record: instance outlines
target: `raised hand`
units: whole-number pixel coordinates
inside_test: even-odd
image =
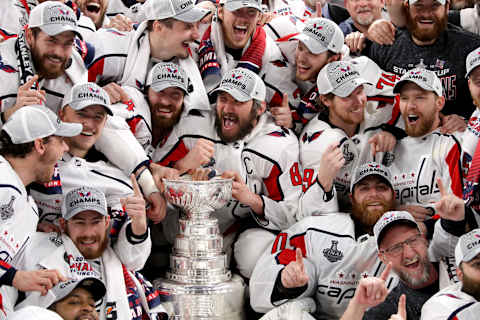
[[[61,274],[58,270],[54,269],[55,270],[35,270],[29,271],[17,270],[13,279],[12,283],[13,287],[14,287],[20,291],[40,291],[42,296],[46,295],[48,290],[55,286],[59,282],[67,281],[67,278]]]
[[[196,142],[194,147],[187,154],[184,158],[180,160],[176,163],[175,167],[181,171],[186,171],[190,169],[195,169],[201,166],[201,165],[209,163],[214,155],[215,150],[213,142],[209,140],[203,139],[198,139]]]
[[[288,128],[292,128],[293,126],[293,120],[291,111],[288,102],[288,94],[284,93],[283,95],[282,104],[279,106],[272,106],[270,107],[270,111],[274,119],[276,125]]]
[[[281,281],[282,285],[286,288],[294,288],[301,287],[308,283],[309,278],[307,272],[306,274],[303,258],[302,252],[300,248],[296,248],[296,260],[289,263],[281,272]]]
[[[327,147],[325,151],[322,156],[318,169],[317,179],[322,186],[325,191],[330,191],[333,186],[333,182],[339,171],[345,163],[345,159],[342,151],[339,147],[338,142],[335,142]]]
[[[130,98],[129,96],[123,88],[119,85],[113,82],[112,82],[102,87],[107,93],[109,96],[111,104],[114,104],[120,102],[126,102],[131,99]]]
[[[371,147],[371,152],[372,158],[374,157],[377,152],[384,152],[393,151],[397,142],[395,136],[394,136],[390,133],[386,131],[382,131],[372,136],[368,141]]]
[[[383,19],[378,19],[371,24],[368,29],[367,36],[368,39],[381,45],[392,45],[395,39],[396,28],[390,21]]]
[[[134,194],[126,198],[120,199],[123,209],[127,213],[131,220],[132,233],[139,236],[144,234],[147,230],[147,222],[145,205],[145,201],[141,192],[134,174],[130,176]]]
[[[388,294],[388,290],[386,286],[386,281],[392,268],[392,264],[388,263],[385,269],[379,277],[369,277],[361,279],[355,293],[354,299],[356,303],[365,308],[373,307],[383,302]]]
[[[24,106],[33,105],[40,105],[46,101],[46,91],[38,89],[31,89],[40,77],[36,75],[29,80],[24,84],[18,88],[16,101],[15,106],[5,111],[4,115],[5,121],[17,110]]]
[[[440,217],[444,219],[456,221],[460,221],[464,220],[465,216],[465,212],[464,201],[460,198],[456,196],[452,193],[448,193],[448,192],[444,186],[442,180],[438,178],[437,180],[437,184],[441,195],[441,199],[437,202],[435,204],[436,213],[440,215]]]
[[[114,28],[120,31],[127,32],[133,30],[133,26],[134,24],[131,19],[122,14],[118,14],[111,18],[109,24],[103,27],[106,28]]]
[[[397,314],[392,315],[389,320],[405,320],[407,319],[406,306],[406,298],[405,294],[402,294],[400,298],[399,298]]]

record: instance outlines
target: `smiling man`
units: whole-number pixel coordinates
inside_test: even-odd
[[[352,32],[359,31],[363,33],[367,32],[370,25],[376,20],[382,18],[382,10],[384,6],[384,0],[345,0],[345,7],[350,15],[350,17],[344,21],[338,24],[341,30],[342,30],[345,36],[346,36]]]
[[[465,78],[466,70],[464,62],[468,53],[480,45],[480,37],[474,34],[447,23],[447,17],[450,1],[444,0],[410,0],[403,3],[406,12],[407,22],[406,28],[397,30],[393,44],[384,46],[374,43],[365,53],[384,70],[401,76],[416,67],[431,70],[440,78],[444,91],[446,103],[442,113],[460,121],[459,116],[468,119],[474,109],[468,90],[467,82]]]

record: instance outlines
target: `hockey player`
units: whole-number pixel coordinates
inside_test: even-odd
[[[317,317],[332,319],[341,316],[354,294],[359,280],[363,277],[380,275],[384,265],[377,255],[377,247],[374,238],[364,232],[371,233],[373,226],[384,213],[393,209],[394,197],[390,173],[386,167],[376,163],[367,163],[356,169],[353,181],[352,201],[356,207],[362,208],[361,213],[352,220],[349,214],[341,213],[306,217],[286,231],[279,233],[271,248],[268,248],[255,267],[250,283],[251,305],[258,312],[265,312],[287,300],[314,296],[317,302]],[[438,258],[452,254],[453,249],[446,246],[437,246],[436,257]],[[448,235],[441,225],[436,232],[439,240]],[[387,286],[391,286],[394,280],[388,279]],[[303,263],[295,262],[297,256]]]
[[[268,242],[274,239],[269,231],[259,229],[258,225],[268,230],[280,230],[293,224],[298,206],[298,198],[301,192],[301,178],[298,162],[298,140],[292,132],[275,125],[269,115],[265,114],[265,84],[255,73],[243,68],[237,68],[228,72],[223,78],[217,92],[215,113],[190,113],[176,127],[177,142],[169,149],[159,149],[154,160],[169,164],[182,171],[199,167],[202,162],[203,152],[210,154],[208,150],[203,151],[195,147],[202,138],[214,143],[214,152],[209,165],[218,172],[234,179],[232,201],[226,208],[216,211],[214,216],[219,219],[220,231],[225,235],[224,246],[228,251],[238,227],[244,227],[246,223],[240,223],[241,219],[250,217],[255,220],[249,236],[248,231],[241,236],[237,243],[245,243],[235,247],[239,269],[247,278],[257,258],[256,254],[261,252]],[[187,153],[191,154],[193,149],[197,155],[197,161],[182,161]]]
[[[83,59],[73,47],[75,35],[79,35],[77,24],[77,18],[73,10],[60,2],[46,1],[34,8],[30,14],[28,27],[15,38],[9,39],[0,44],[0,54],[1,58],[0,79],[3,84],[0,90],[1,116],[1,123],[8,119],[13,112],[26,105],[43,104],[55,112],[61,107],[62,98],[72,85],[78,83],[87,81],[87,74]]]
[[[459,141],[454,135],[441,134],[438,129],[440,125],[440,113],[445,103],[445,99],[442,93],[442,85],[440,79],[431,71],[416,68],[408,71],[395,85],[394,92],[399,94],[400,110],[407,136],[400,140],[395,147],[390,167],[392,172],[397,201],[399,205],[406,205],[405,210],[409,211],[418,221],[423,221],[434,212],[432,203],[439,200],[440,194],[436,181],[439,177],[447,189],[457,196],[462,196],[462,178],[460,164],[461,149]]]
[[[480,283],[479,273],[480,249],[478,240],[480,237],[480,229],[475,229],[470,232],[461,236],[457,244],[455,251],[455,258],[457,266],[457,274],[460,282],[444,289],[437,293],[432,297],[423,305],[421,320],[440,319],[463,319],[458,314],[463,310],[478,304],[480,297],[479,283]]]
[[[31,237],[37,228],[38,218],[37,207],[25,189],[33,182],[47,182],[53,173],[55,164],[68,147],[62,138],[66,136],[74,136],[80,133],[82,126],[78,124],[69,124],[59,121],[53,112],[44,107],[26,106],[16,112],[2,128],[0,132],[0,168],[3,183],[0,188],[1,206],[0,204],[1,221],[0,226],[2,234],[8,241],[3,241],[1,245],[1,269],[0,284],[12,285],[21,291],[32,290],[37,290],[46,294],[46,290],[56,283],[62,276],[57,273],[46,270],[33,273],[25,273],[14,268],[17,264],[25,250],[31,243]],[[13,263],[13,267],[8,264]]]
[[[198,63],[201,75],[207,91],[210,92],[217,87],[222,77],[233,68],[242,67],[258,74],[264,81],[267,87],[266,98],[267,104],[278,105],[282,103],[294,105],[298,104],[296,92],[297,86],[291,79],[293,68],[283,56],[280,50],[275,43],[257,23],[260,18],[262,10],[262,2],[258,0],[239,1],[235,0],[226,0],[220,2],[217,12],[217,17],[203,35],[198,51]]]
[[[65,196],[63,201],[61,225],[62,233],[58,234],[36,233],[33,238],[33,245],[27,249],[23,263],[26,269],[37,269],[50,266],[56,266],[71,279],[76,279],[88,276],[97,276],[103,281],[106,287],[106,293],[99,309],[100,319],[116,318],[121,319],[157,319],[163,312],[158,293],[151,286],[137,271],[142,268],[150,251],[151,246],[145,210],[145,203],[135,180],[132,176],[133,195],[124,199],[125,208],[132,221],[123,226],[116,244],[112,246],[109,243],[108,233],[110,218],[107,211],[105,195],[97,189],[89,187],[81,187],[70,190]],[[44,297],[34,294],[29,294],[16,308],[31,305],[46,307],[56,300],[54,295],[49,295]],[[5,306],[12,308],[11,301],[15,301],[15,295],[9,295],[8,300],[4,298]]]
[[[372,160],[371,154],[382,151],[393,150],[396,140],[387,124],[395,124],[396,116],[392,108],[387,108],[384,104],[367,103],[367,91],[372,92],[368,82],[359,71],[359,64],[355,64],[353,62],[337,61],[327,64],[320,72],[317,79],[317,87],[321,104],[325,106],[325,111],[317,114],[307,125],[300,136],[300,158],[304,172],[303,177],[304,181],[299,218],[310,215],[317,211],[323,211],[320,207],[322,203],[315,200],[319,197],[331,198],[332,192],[336,192],[341,210],[349,212],[351,206],[348,194],[351,187],[350,182],[353,169],[363,163]],[[363,63],[362,70],[370,70],[381,83],[384,79],[373,70],[381,71],[374,63],[367,59]]]

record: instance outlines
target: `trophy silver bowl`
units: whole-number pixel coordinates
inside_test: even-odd
[[[168,294],[172,299],[164,305],[172,319],[219,319],[238,320],[245,319],[244,309],[245,297],[245,285],[241,277],[232,274],[228,269],[227,258],[223,250],[223,238],[219,231],[217,219],[210,217],[211,213],[225,206],[231,198],[232,188],[232,179],[215,178],[207,181],[176,180],[162,179],[165,187],[164,195],[169,202],[183,210],[179,220],[179,230],[174,243],[173,251],[170,257],[170,268],[166,275],[166,279],[158,279],[154,281],[156,288]]]

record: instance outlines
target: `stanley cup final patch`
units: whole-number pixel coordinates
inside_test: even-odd
[[[342,251],[338,250],[337,245],[338,245],[338,241],[334,240],[332,240],[332,244],[330,248],[327,248],[323,250],[323,254],[327,260],[333,263],[342,260],[344,256]]]
[[[4,204],[0,205],[0,216],[1,220],[5,221],[6,220],[13,216],[14,211],[13,204],[13,203],[16,198],[16,197],[12,195],[9,202],[6,204]]]

